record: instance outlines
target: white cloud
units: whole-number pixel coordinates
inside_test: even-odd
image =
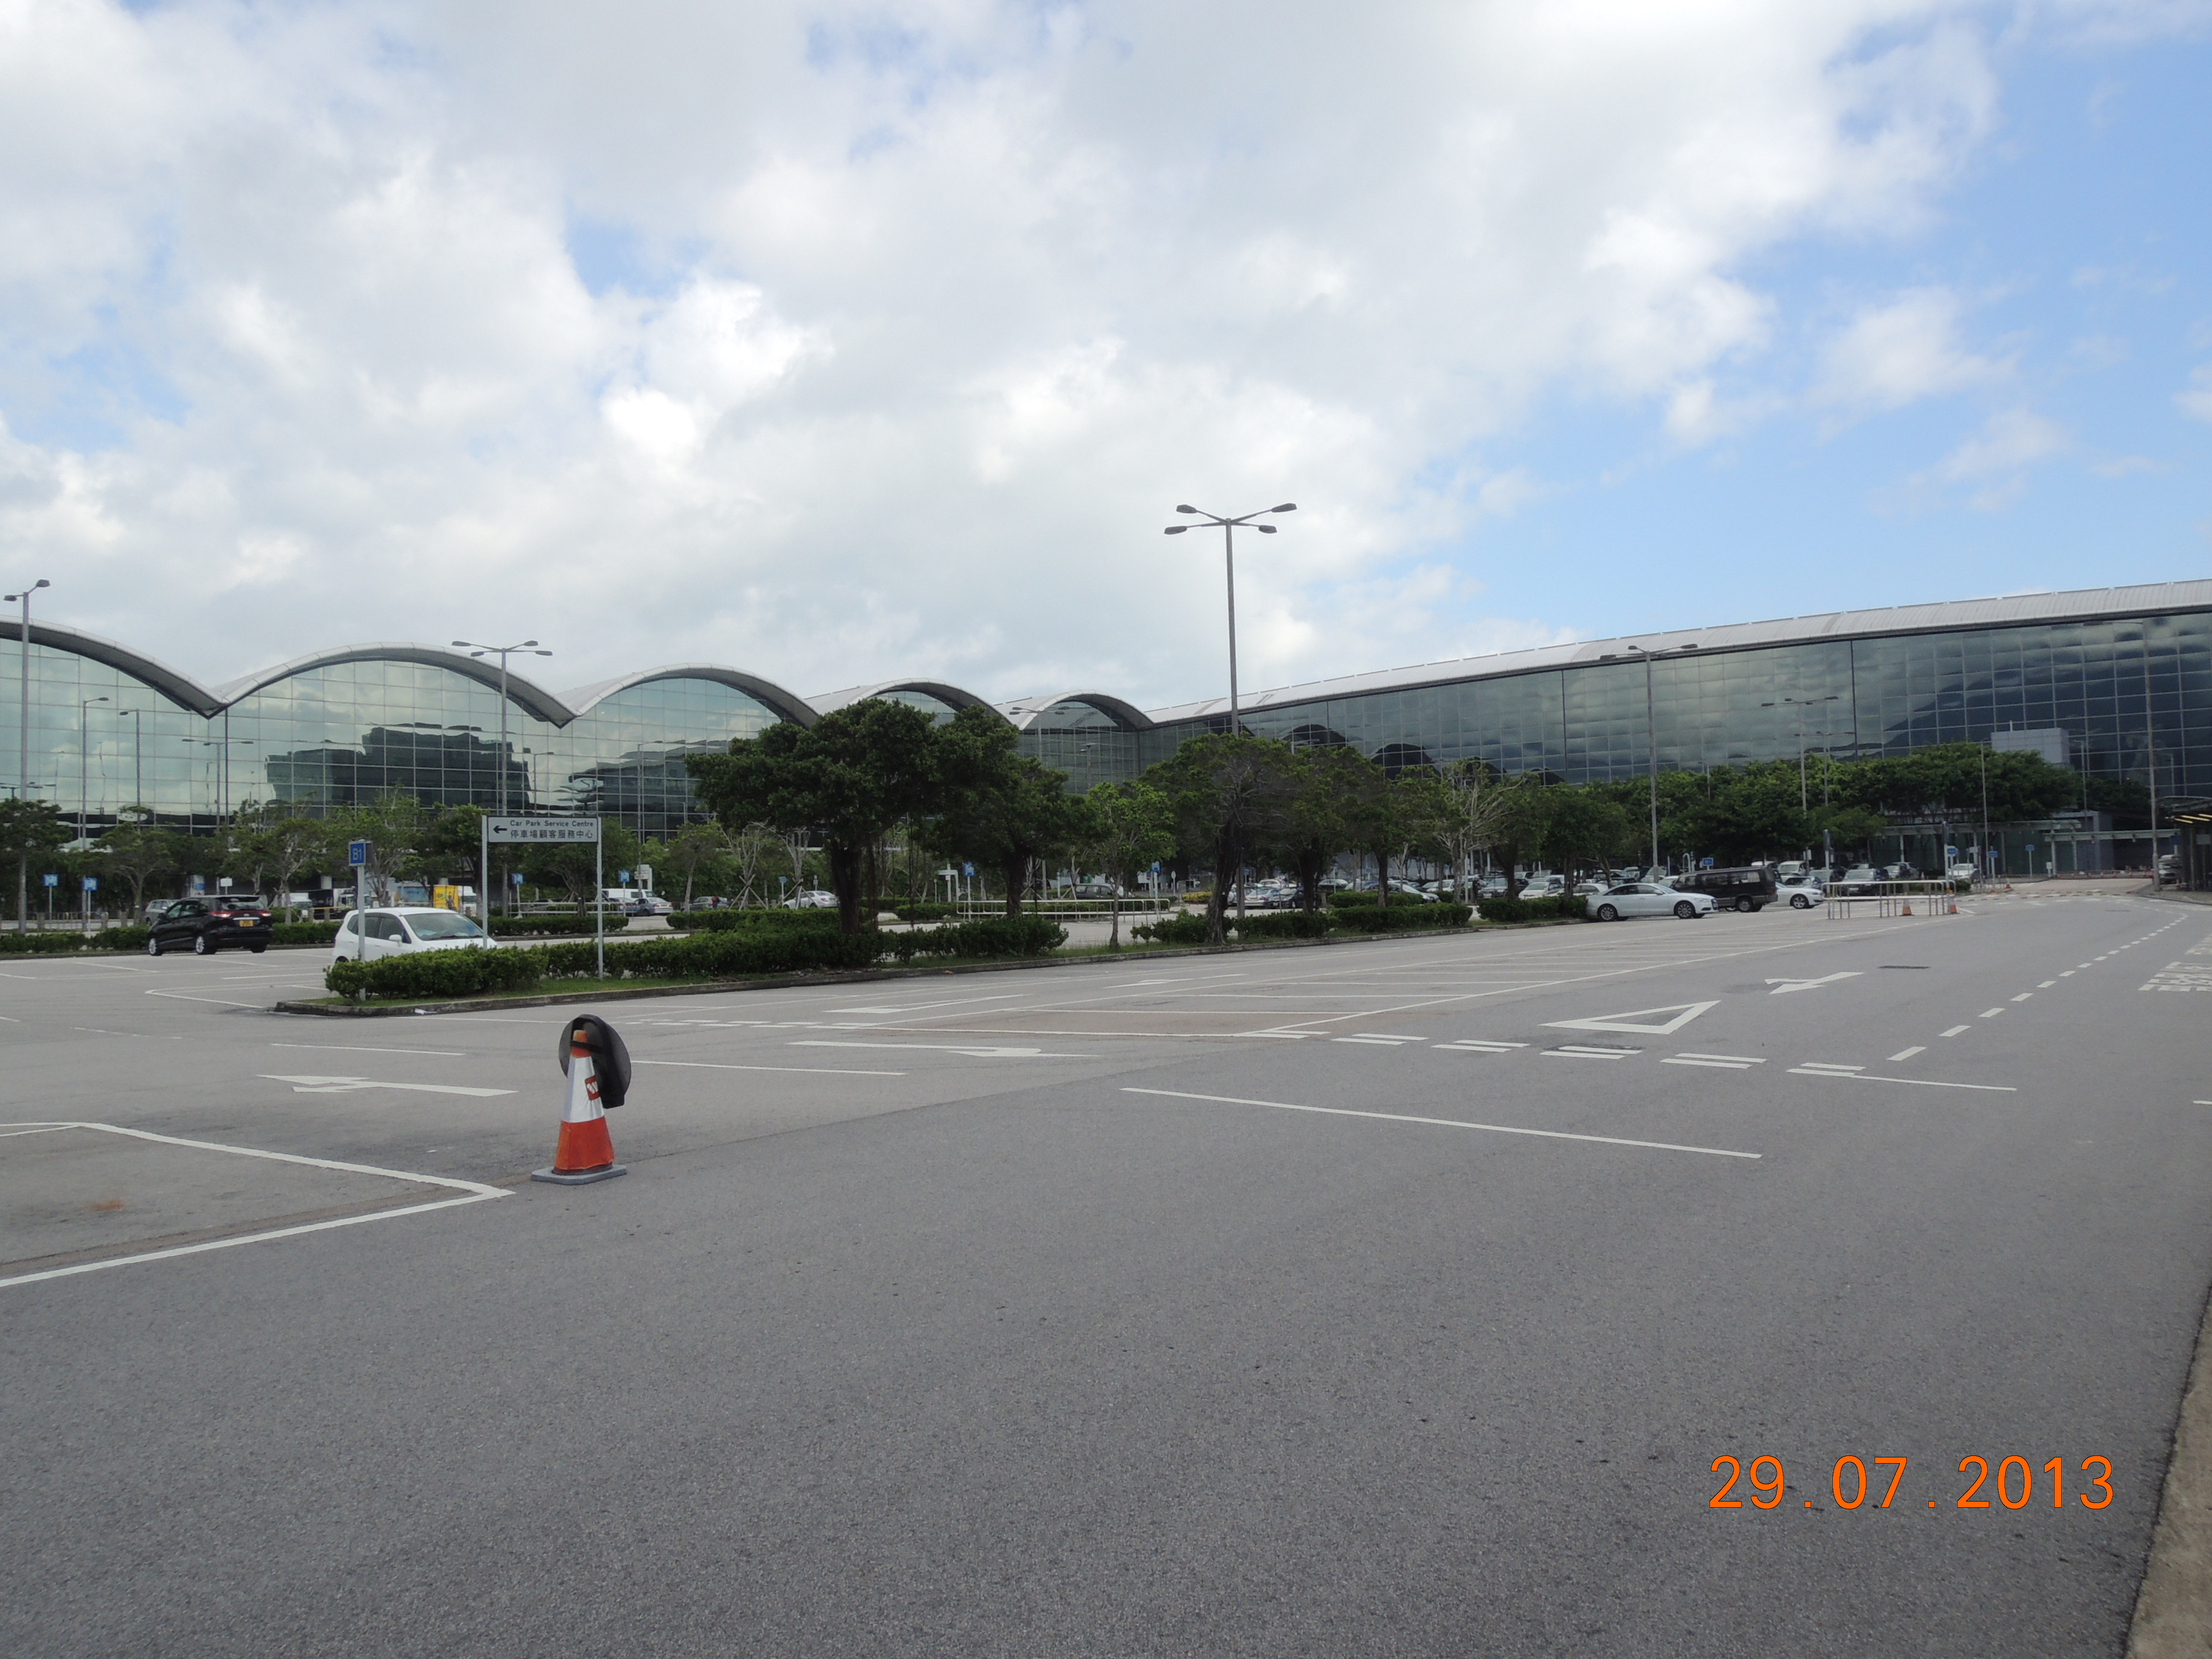
[[[2184,412],[2201,420],[2212,421],[2212,364],[2200,367],[2192,371],[2188,387],[2175,394],[2174,402]]]
[[[1995,512],[2008,507],[2025,492],[2029,471],[2034,465],[2073,448],[2071,437],[2063,428],[2027,409],[2015,407],[1997,412],[1934,467],[1912,476],[1907,482],[1903,503],[1921,506],[1939,496],[1946,487],[1966,489],[1969,505],[1977,511]]]
[[[337,636],[448,638],[448,614],[499,617],[556,645],[556,684],[686,657],[733,660],[806,691],[927,670],[1001,696],[1084,682],[1166,702],[1212,689],[1218,561],[1158,528],[1177,499],[1238,511],[1292,496],[1303,510],[1241,565],[1255,684],[1549,635],[1544,623],[1486,620],[1473,584],[1434,580],[1435,551],[1541,495],[1509,442],[1534,401],[1559,391],[1662,408],[1678,441],[1703,443],[1759,417],[1771,402],[1712,390],[1766,348],[1778,303],[1747,271],[1762,252],[1809,235],[1883,236],[1923,221],[1995,120],[1991,50],[1948,0],[1845,0],[1824,7],[1592,0],[1427,9],[924,0],[602,8],[509,0],[373,0],[291,9],[193,0],[128,14],[100,0],[0,0],[0,556],[54,568],[53,614],[143,644],[216,679]],[[1923,288],[1860,317],[1830,353],[1825,396],[1850,413],[2002,380],[2006,364],[1960,344],[1956,297]],[[119,410],[71,364],[88,349],[136,366]],[[627,250],[611,278],[580,250],[595,235]]]
[[[1852,410],[1894,409],[1917,401],[2002,381],[2013,373],[2011,361],[1973,354],[1959,343],[1958,326],[1962,304],[1958,295],[1945,288],[1924,287],[1905,292],[1887,304],[1862,312],[1827,344],[1814,401]]]

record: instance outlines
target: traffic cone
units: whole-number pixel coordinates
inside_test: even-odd
[[[1901,914],[1905,916],[1911,916],[1914,913],[1910,901],[1908,898],[1904,903]]]
[[[552,1168],[533,1171],[532,1180],[557,1184],[586,1184],[626,1174],[626,1166],[616,1164],[593,1061],[580,1029],[571,1029],[566,1100]]]

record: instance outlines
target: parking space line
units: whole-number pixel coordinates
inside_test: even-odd
[[[465,1052],[428,1050],[412,1048],[381,1048],[350,1045],[302,1044],[272,1042],[269,1046],[274,1048],[308,1051],[335,1052],[362,1052],[399,1054],[421,1054],[439,1057],[468,1057]]]
[[[419,1204],[88,1262],[0,1279],[0,1288],[75,1275],[458,1206],[513,1195],[507,1189],[461,1179],[180,1138],[121,1126],[91,1121],[0,1124],[0,1130],[31,1132],[80,1129],[113,1134],[192,1150],[219,1152],[339,1172],[380,1177],[406,1183],[458,1189],[459,1196]]]
[[[1308,1113],[1405,1122],[1589,1143],[1757,1160],[1764,1156],[1754,1152],[1506,1126],[1404,1115],[1354,1110],[1136,1087],[1124,1086],[1121,1091],[1133,1094],[1220,1103],[1239,1104]]]
[[[905,1072],[831,1068],[793,1067],[659,1060],[634,1060],[634,1065],[700,1069],[720,1069],[733,1071],[896,1078],[908,1075]]]

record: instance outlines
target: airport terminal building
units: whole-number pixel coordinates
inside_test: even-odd
[[[1461,659],[1264,691],[1243,700],[1245,728],[1297,744],[1350,744],[1393,770],[1479,757],[1509,774],[1534,771],[1572,784],[1644,775],[1654,746],[1661,769],[1692,769],[1824,752],[1842,759],[1899,755],[1940,742],[2033,746],[2091,775],[2154,783],[2162,802],[2212,796],[2212,580],[1821,614]],[[362,644],[312,653],[225,684],[208,685],[137,649],[33,618],[28,665],[28,793],[98,829],[137,802],[173,826],[210,828],[251,798],[328,808],[403,790],[431,804],[493,806],[502,792],[511,811],[603,814],[655,836],[703,816],[691,799],[683,760],[786,720],[805,724],[862,696],[889,696],[943,716],[985,699],[939,680],[896,678],[805,698],[741,667],[702,662],[665,665],[560,692],[511,672],[502,708],[497,666],[443,647]],[[1133,776],[1192,736],[1228,729],[1226,699],[1146,711],[1106,690],[1078,690],[994,705],[1030,753],[1069,774],[1073,787]],[[0,708],[0,781],[17,787],[21,708]],[[0,639],[0,699],[19,698],[22,647],[12,623]]]

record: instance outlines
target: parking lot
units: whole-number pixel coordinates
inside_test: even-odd
[[[2196,992],[2212,985],[2212,911],[2129,897],[2010,896],[1936,917],[1831,921],[1815,909],[1157,958],[605,1004],[638,1063],[612,1136],[629,1176],[579,1190],[537,1186],[561,1104],[557,1008],[370,1019],[276,1015],[274,1003],[319,992],[320,954],[11,961],[0,977],[9,1109],[0,1137],[9,1551],[0,1643],[7,1652],[1222,1654],[2118,1652],[2125,1634],[2212,1264],[2212,1109]]]

